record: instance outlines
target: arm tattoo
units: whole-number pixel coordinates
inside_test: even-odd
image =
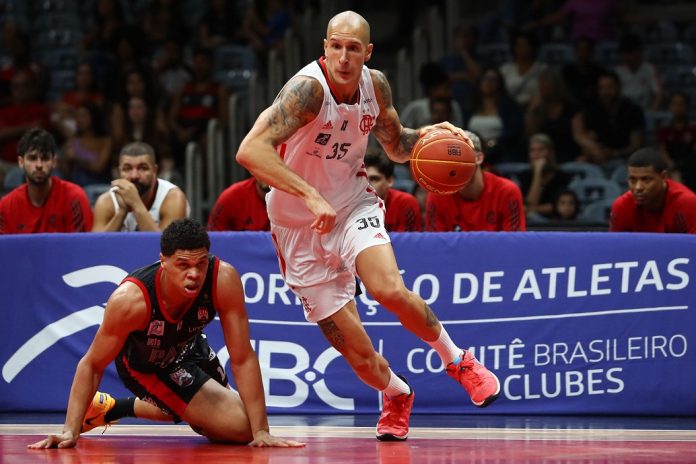
[[[431,309],[427,304],[424,304],[424,307],[426,315],[426,325],[429,327],[436,327],[440,324],[437,318]]]
[[[400,157],[408,157],[414,145],[418,139],[418,135],[416,130],[402,127],[397,112],[393,106],[391,89],[387,80],[383,73],[372,70],[373,83],[375,87],[377,99],[380,109],[380,114],[377,120],[374,130],[374,135],[380,143],[388,152],[390,151]]]
[[[343,335],[337,325],[333,321],[329,319],[324,319],[326,320],[319,321],[318,324],[324,335],[329,342],[336,350],[340,351],[344,348],[345,344],[345,340]]]
[[[268,141],[275,146],[279,145],[293,135],[299,129],[314,119],[321,109],[323,101],[323,90],[321,84],[313,78],[297,77],[289,81],[281,91],[271,107],[266,120],[266,124],[270,128]]]

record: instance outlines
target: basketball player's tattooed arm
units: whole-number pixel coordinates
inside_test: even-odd
[[[446,129],[467,139],[462,129],[456,127],[448,122],[444,122],[415,129],[406,128],[402,126],[397,112],[393,105],[391,90],[388,81],[382,72],[375,70],[370,70],[377,100],[380,107],[380,112],[373,130],[375,136],[382,146],[390,159],[398,163],[403,163],[409,160],[412,148],[420,136],[434,129]]]
[[[316,79],[298,76],[293,78],[285,85],[272,105],[261,113],[254,125],[241,144],[235,160],[251,172],[253,176],[272,187],[303,199],[307,207],[316,216],[311,228],[320,233],[328,232],[334,227],[336,212],[311,184],[311,179],[304,179],[287,167],[276,150],[283,151],[281,145],[300,129],[315,119],[323,104],[323,88]]]
[[[409,160],[411,149],[418,139],[418,131],[408,128],[402,126],[397,112],[393,105],[391,89],[389,84],[385,76],[382,72],[375,70],[371,70],[371,74],[376,96],[380,109],[380,113],[377,119],[373,132],[376,138],[382,146],[390,159],[399,163],[403,163]]]

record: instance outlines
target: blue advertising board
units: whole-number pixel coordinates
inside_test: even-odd
[[[428,302],[460,347],[469,349],[501,378],[501,398],[485,411],[473,407],[463,389],[445,375],[439,357],[429,346],[402,328],[396,318],[365,292],[357,298],[359,313],[376,349],[388,359],[394,371],[405,375],[418,394],[413,413],[696,415],[696,355],[690,347],[696,340],[695,287],[696,237],[686,235],[528,232],[524,233],[492,233],[392,234],[393,245],[405,284]],[[158,260],[159,235],[154,233],[122,234],[61,234],[0,237],[0,258],[4,274],[0,282],[0,312],[5,323],[0,328],[0,411],[52,411],[65,409],[75,366],[88,347],[103,316],[105,302],[127,272]],[[360,382],[340,355],[329,346],[317,326],[304,320],[301,304],[283,282],[268,233],[211,233],[212,252],[237,267],[244,284],[253,346],[260,360],[269,413],[373,413],[379,411],[379,394]],[[224,362],[229,359],[217,321],[206,329],[210,344]],[[117,395],[127,394],[110,365],[99,388]]]

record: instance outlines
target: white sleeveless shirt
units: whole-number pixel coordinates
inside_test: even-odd
[[[318,190],[336,211],[339,219],[350,211],[349,207],[365,201],[376,203],[380,200],[369,187],[364,160],[369,132],[374,126],[380,111],[369,69],[363,66],[359,87],[358,101],[354,104],[339,103],[332,93],[323,67],[318,60],[309,64],[299,71],[295,76],[309,76],[320,82],[325,93],[321,109],[315,119],[300,129],[278,148],[280,155],[288,167]],[[273,223],[283,227],[300,227],[313,223],[314,217],[301,198],[276,189],[271,189],[266,198],[269,218]]]
[[[159,226],[160,218],[160,208],[169,191],[175,188],[179,188],[175,184],[163,179],[157,178],[157,186],[155,198],[152,205],[149,210],[149,213],[155,223]],[[128,232],[139,231],[138,226],[134,212],[128,212],[121,227],[121,231]],[[119,208],[120,208],[112,193],[112,199],[114,202],[115,212],[118,212]],[[187,201],[186,217],[189,217],[190,213],[190,206]]]

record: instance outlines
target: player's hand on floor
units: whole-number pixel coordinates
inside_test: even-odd
[[[276,437],[267,432],[263,431],[260,431],[255,434],[254,440],[248,445],[254,447],[303,447],[306,445],[305,443],[278,437]]]
[[[48,437],[38,442],[26,446],[31,449],[60,448],[71,448],[75,446],[77,442],[79,435],[75,436],[70,432],[64,432],[58,435],[48,435]]]

